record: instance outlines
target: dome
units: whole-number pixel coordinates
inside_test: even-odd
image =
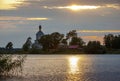
[[[41,30],[41,26],[39,26],[39,30],[36,34],[36,40],[39,40],[44,34]]]
[[[36,33],[36,40],[38,40],[45,34],[41,31],[40,31]]]

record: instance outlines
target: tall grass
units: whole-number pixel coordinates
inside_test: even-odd
[[[0,55],[0,77],[9,76],[16,75],[22,72],[24,60],[25,60],[26,55]]]

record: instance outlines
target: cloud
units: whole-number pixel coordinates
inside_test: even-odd
[[[105,4],[107,5],[101,7],[105,8],[109,8],[120,9],[120,4]]]
[[[8,30],[12,31],[11,30],[19,29],[19,25],[24,26],[31,25],[29,24],[34,23],[35,20],[35,22],[39,21],[43,21],[48,20],[48,18],[40,17],[29,17],[31,18],[27,17],[20,17],[6,16],[1,16],[0,19],[0,29],[1,31],[5,30],[9,31]],[[21,27],[20,26],[20,28],[21,28]]]
[[[11,20],[9,21],[18,20],[32,20],[33,22],[33,20],[37,21],[48,20],[48,18],[40,17],[29,17],[31,18],[23,17],[19,17],[7,16],[2,16],[1,18],[0,16],[0,21]]]
[[[120,4],[120,1],[118,0],[88,0],[90,1],[86,0],[73,0],[75,1],[71,0],[28,0],[25,2],[31,3],[32,6],[32,2],[33,3],[41,5],[54,6],[58,6],[62,5],[63,6],[73,4],[86,5],[99,5],[112,4],[117,4],[115,3]]]
[[[106,4],[104,5],[96,5],[98,6],[94,5],[78,5],[64,6],[51,6],[53,7],[47,6],[43,6],[44,8],[49,9],[69,9],[77,11],[78,10],[89,10],[103,8],[109,8],[120,9],[120,5],[118,4]]]
[[[73,0],[75,1],[71,0],[1,0],[0,3],[0,10],[10,10],[21,9],[19,8],[23,9],[28,8],[33,8],[31,9],[35,8],[39,8],[37,9],[44,7],[42,6],[46,6],[50,8],[51,6],[51,8],[54,7],[58,7],[57,9],[61,9],[59,7],[63,7],[65,8],[69,6],[70,5],[76,4],[77,5],[85,5],[83,6],[88,5],[93,6],[91,5],[96,6],[105,6],[106,4],[106,7],[113,8],[118,8],[116,9],[120,8],[120,1],[118,0],[88,0],[90,1],[86,0]]]
[[[70,6],[63,6],[55,7],[57,6],[52,7],[44,6],[44,8],[51,9],[65,9],[78,10],[83,10],[92,9],[96,9],[100,7],[101,6],[95,6],[91,5],[93,6],[87,5],[72,5]]]
[[[48,18],[27,18],[27,20],[48,20]]]
[[[22,3],[23,5],[24,0],[0,0],[0,10],[11,10],[15,9],[20,6],[21,6]]]
[[[120,30],[77,30],[77,32],[82,33],[120,33]]]

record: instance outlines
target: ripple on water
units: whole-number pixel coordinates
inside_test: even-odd
[[[89,56],[87,55],[78,55],[73,57],[73,55],[63,56],[65,55],[56,55],[52,56],[46,55],[34,55],[32,59],[32,56],[28,56],[23,68],[23,75],[18,77],[15,77],[0,79],[0,81],[120,81],[120,63],[120,55],[117,56],[113,55],[114,56],[94,55]],[[37,57],[37,59],[34,58]]]

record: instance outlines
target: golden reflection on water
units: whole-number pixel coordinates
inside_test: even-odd
[[[78,66],[78,62],[80,58],[76,57],[70,57],[69,60],[69,73],[72,74],[76,74],[79,70]]]
[[[67,78],[68,78],[68,81],[78,81],[80,79],[79,72],[79,65],[80,57],[74,56],[70,57],[68,59],[68,66],[69,66]]]

